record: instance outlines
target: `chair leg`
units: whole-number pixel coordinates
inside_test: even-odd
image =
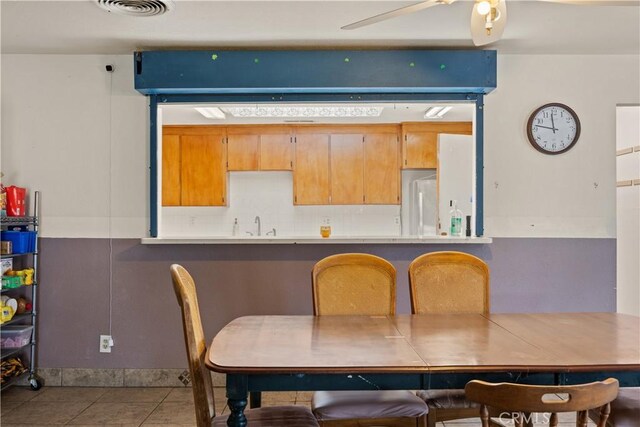
[[[426,426],[429,427],[435,427],[437,419],[437,411],[435,408],[429,407],[429,411],[426,415]]]
[[[416,419],[416,426],[419,427],[428,427],[428,414],[426,414]]]

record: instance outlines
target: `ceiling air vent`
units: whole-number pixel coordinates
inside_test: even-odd
[[[174,6],[173,1],[169,0],[97,0],[98,5],[103,9],[107,11],[123,15],[136,16],[142,17],[157,16],[164,14],[172,10]]]

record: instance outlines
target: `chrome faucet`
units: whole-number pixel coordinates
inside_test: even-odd
[[[276,230],[274,227],[272,230],[266,233],[267,236],[271,235],[275,237],[276,237]]]
[[[261,236],[261,223],[259,215],[258,217],[257,215],[254,222],[257,224],[257,236]]]

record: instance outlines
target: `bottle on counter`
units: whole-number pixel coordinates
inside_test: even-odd
[[[450,211],[450,235],[455,237],[458,236],[462,236],[462,223],[463,213],[457,207],[457,200],[451,200],[449,205],[453,208]]]
[[[239,219],[235,218],[232,230],[232,235],[234,236],[238,236],[239,234],[239,225],[238,220]]]

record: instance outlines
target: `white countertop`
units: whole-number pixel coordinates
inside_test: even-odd
[[[319,236],[302,236],[298,237],[286,236],[279,237],[267,236],[258,237],[252,236],[244,237],[226,236],[212,236],[208,237],[173,237],[141,238],[141,244],[487,244],[492,243],[492,238],[488,237],[473,237],[469,238],[465,237],[433,236],[419,238],[415,236],[338,236],[327,238],[323,238]]]

